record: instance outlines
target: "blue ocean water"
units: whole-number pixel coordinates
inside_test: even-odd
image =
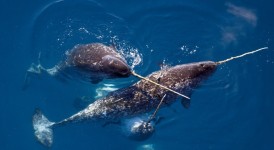
[[[265,1],[230,0],[226,1],[176,0],[163,1],[140,0],[128,2],[120,0],[115,1],[107,0],[94,1],[88,0],[80,0],[38,1],[0,0],[0,20],[1,77],[0,124],[0,149],[46,149],[35,139],[32,124],[32,118],[35,108],[40,108],[51,121],[59,121],[75,113],[99,96],[107,93],[109,89],[125,87],[139,80],[134,77],[124,79],[106,80],[98,85],[94,85],[73,81],[64,83],[49,77],[35,77],[31,80],[31,84],[27,89],[22,90],[26,72],[31,63],[37,63],[39,52],[41,56],[40,63],[46,67],[51,67],[63,59],[67,50],[71,49],[74,45],[95,42],[110,44],[114,40],[119,49],[133,69],[140,74],[145,75],[165,67],[186,63],[208,60],[218,61],[262,47],[268,46],[270,49],[232,61],[220,66],[214,75],[193,92],[190,109],[184,109],[179,102],[160,110],[158,115],[164,118],[156,127],[156,133],[147,140],[138,142],[126,138],[123,133],[123,127],[112,125],[103,127],[95,122],[79,123],[54,129],[54,141],[51,149],[131,149],[135,150],[144,149],[164,150],[169,149],[201,150],[210,149],[214,150],[225,149],[260,149],[265,150],[274,149],[274,100],[273,80],[274,75],[273,26],[273,2],[269,0]],[[79,101],[83,96],[88,97],[86,101]]]

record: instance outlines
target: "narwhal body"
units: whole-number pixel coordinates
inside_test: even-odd
[[[43,144],[50,146],[52,141],[52,132],[51,127],[57,126],[65,124],[72,122],[76,122],[84,120],[96,120],[115,121],[136,116],[145,113],[149,112],[155,109],[159,103],[162,96],[166,94],[165,105],[168,105],[172,103],[177,99],[178,95],[164,89],[160,87],[145,80],[140,80],[140,81],[126,88],[120,89],[116,91],[110,93],[105,97],[97,100],[91,104],[81,111],[75,114],[68,118],[56,123],[50,122],[43,116],[41,112],[37,111],[33,118],[33,123],[35,131],[35,134],[39,141]],[[165,70],[161,70],[150,74],[147,78],[153,81],[186,95],[190,95],[193,88],[199,85],[199,83],[205,79],[209,76],[214,72],[216,68],[216,62],[206,61],[208,62],[202,62],[180,65],[175,66]],[[44,132],[47,130],[48,132]]]
[[[107,46],[101,43],[93,43],[89,44],[77,45],[66,53],[66,59],[57,64],[53,68],[47,69],[41,66],[41,64],[35,65],[33,63],[29,70],[28,68],[28,73],[34,73],[39,74],[44,73],[58,78],[64,80],[73,78],[75,79],[79,79],[83,81],[87,81],[95,84],[105,79],[126,77],[130,76],[130,68],[127,64],[125,60],[117,51],[114,46]]]
[[[74,121],[86,119],[101,119],[113,121],[114,120],[118,120],[122,118],[126,118],[149,112],[153,110],[157,107],[159,103],[161,98],[166,94],[165,104],[172,104],[177,98],[179,96],[171,92],[167,91],[156,85],[150,83],[144,80],[142,80],[130,86],[110,93],[105,97],[96,101],[83,110],[59,123],[62,124],[70,121]],[[200,82],[202,81],[214,72],[217,66],[215,62],[202,62],[180,65],[164,70],[158,71],[153,73],[147,77],[149,79],[183,94],[190,96],[192,89],[199,85]]]

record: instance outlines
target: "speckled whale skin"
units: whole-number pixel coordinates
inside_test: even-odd
[[[118,120],[124,118],[128,118],[144,113],[149,112],[153,110],[157,107],[161,99],[166,93],[166,97],[163,106],[172,104],[179,96],[166,90],[145,80],[140,80],[140,81],[126,88],[120,89],[116,91],[110,93],[105,97],[97,100],[93,103],[83,110],[68,118],[55,124],[64,124],[70,122],[76,122],[82,120],[90,119],[101,120]],[[163,70],[158,71],[151,74],[147,76],[147,78],[183,94],[191,96],[192,89],[197,87],[201,82],[212,74],[216,69],[216,62],[206,61],[205,62],[201,62],[179,65]]]

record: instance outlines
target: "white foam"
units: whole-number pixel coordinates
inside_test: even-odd
[[[184,45],[179,48],[185,53],[191,55],[196,53],[198,48],[200,48],[198,46],[194,46],[193,48],[188,47],[190,46]]]
[[[142,55],[139,53],[137,48],[129,47],[127,48],[123,48],[121,51],[122,56],[128,61],[128,63],[132,69],[133,69],[142,62]]]
[[[111,42],[114,42],[115,40],[115,43],[114,43],[120,54],[121,55],[125,58],[130,67],[133,69],[142,62],[142,56],[139,52],[138,49],[133,47],[128,44],[128,42],[124,41],[118,42],[116,41],[119,41],[119,38],[117,36],[113,36],[111,40]]]

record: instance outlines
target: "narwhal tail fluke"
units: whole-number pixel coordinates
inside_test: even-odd
[[[53,139],[53,130],[52,128],[55,123],[48,120],[42,113],[39,109],[36,109],[32,119],[33,127],[35,136],[40,143],[47,147],[50,147],[52,145]]]
[[[38,62],[37,64],[33,63],[30,66],[27,70],[26,73],[24,81],[22,88],[22,90],[26,90],[30,85],[31,79],[34,77],[39,77],[44,74],[49,74],[49,73],[48,69],[45,68],[41,65],[40,60],[41,54],[40,52],[38,58]]]
[[[31,80],[32,79],[51,76],[57,76],[59,72],[60,68],[60,67],[61,66],[57,65],[53,67],[48,69],[42,66],[39,60],[38,59],[38,64],[32,63],[28,69],[27,69],[24,81],[22,88],[22,90],[25,90],[30,86]],[[39,57],[40,59],[40,56]]]
[[[30,84],[32,77],[36,77],[41,75],[46,69],[43,68],[40,64],[36,65],[37,64],[32,63],[30,67],[27,70],[25,76],[24,82],[22,88],[22,90],[26,90],[30,85]]]
[[[28,69],[27,72],[30,73],[36,74],[40,74],[44,72],[48,72],[47,69],[46,69],[42,66],[40,61],[41,57],[41,51],[38,56],[38,60],[37,64],[33,63],[31,65]]]

